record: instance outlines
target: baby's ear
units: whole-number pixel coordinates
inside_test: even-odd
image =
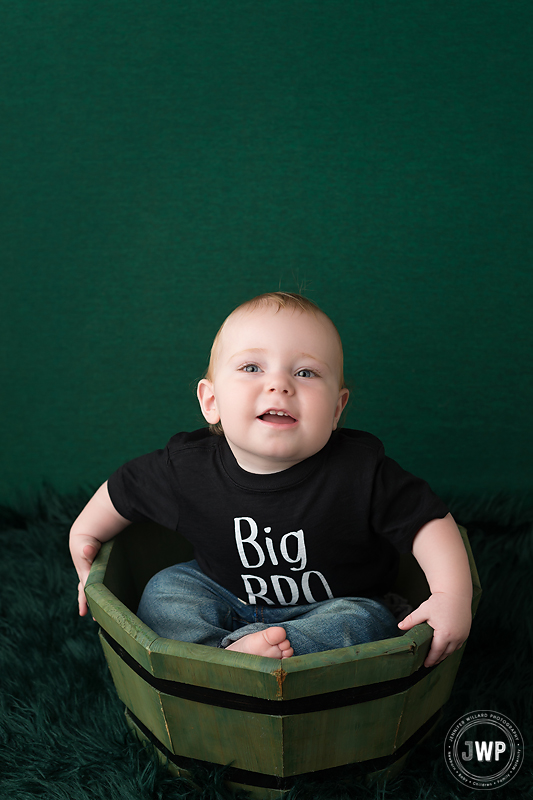
[[[212,382],[206,379],[202,379],[199,383],[197,389],[197,395],[203,416],[209,424],[217,424],[220,420],[220,416],[218,412],[214,391],[214,386]]]
[[[349,391],[346,387],[340,390],[334,420],[333,426],[333,430],[336,430],[338,422],[343,411],[347,403],[349,396]]]

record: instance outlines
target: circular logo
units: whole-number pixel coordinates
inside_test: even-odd
[[[470,788],[483,790],[498,788],[506,784],[515,777],[523,761],[524,747],[522,735],[516,725],[506,716],[497,712],[484,710],[471,712],[460,717],[451,727],[446,736],[444,746],[444,756],[447,767],[456,779]]]

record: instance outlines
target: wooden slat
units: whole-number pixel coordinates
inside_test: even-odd
[[[173,751],[179,755],[225,765],[230,764],[235,768],[272,775],[282,775],[284,746],[283,741],[283,718],[212,706],[162,694],[161,699],[170,730],[175,732],[175,744],[178,749]]]
[[[101,583],[94,583],[87,586],[85,591],[91,614],[99,625],[105,630],[145,669],[151,672],[150,650],[155,633],[143,623]]]
[[[131,671],[109,646],[101,636],[102,645],[119,698],[157,738],[162,743],[173,752],[173,737],[178,731],[172,733],[167,726],[159,693]]]
[[[397,721],[403,709],[404,693],[366,703],[315,713],[285,717],[283,726],[284,742],[284,776],[290,776],[353,763],[391,754],[394,749]]]
[[[395,742],[395,750],[399,747],[447,702],[451,693],[456,675],[464,650],[464,644],[461,649],[450,655],[421,681],[412,687],[405,695],[405,706],[397,722],[397,736]]]
[[[222,649],[174,641],[160,638],[153,643],[150,656],[153,672],[157,677],[263,699],[280,700],[280,665],[279,661],[258,656],[252,656]]]
[[[99,584],[103,583],[109,560],[112,551],[116,541],[111,540],[104,543],[92,564],[89,575],[86,582],[86,589],[93,584]]]
[[[250,800],[283,800],[289,793],[290,789],[270,789],[255,785],[240,783],[233,781],[226,781],[226,784],[235,791],[243,790],[247,792]],[[163,766],[167,767],[170,773],[176,776],[182,776],[186,778],[191,776],[187,769],[177,766],[167,759],[166,755],[156,748],[155,751],[159,759]],[[151,743],[137,726],[126,710],[126,719],[130,728],[141,742],[145,742],[151,746]],[[153,753],[152,748],[149,753]]]
[[[291,699],[319,694],[328,691],[335,691],[357,686],[363,686],[410,675],[422,665],[428,650],[432,634],[430,627],[425,624],[416,627],[401,637],[357,646],[291,658],[283,661],[282,668],[286,674],[282,685],[283,699]]]

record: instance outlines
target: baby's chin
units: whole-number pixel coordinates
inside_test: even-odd
[[[279,444],[275,442],[269,442],[267,446],[252,450],[240,447],[228,440],[229,445],[240,467],[249,472],[260,474],[268,474],[284,471],[314,455],[323,447],[302,449]]]

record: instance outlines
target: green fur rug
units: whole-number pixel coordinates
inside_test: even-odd
[[[98,640],[96,627],[90,618],[78,618],[76,600],[77,579],[68,553],[68,534],[71,523],[87,499],[87,495],[61,496],[49,489],[25,508],[1,508],[0,571],[0,800],[39,798],[52,800],[223,800],[235,796],[225,787],[222,768],[195,768],[190,779],[174,778],[149,758],[142,746],[129,733]],[[522,732],[526,751],[523,767],[510,784],[489,794],[496,799],[533,797],[532,721],[533,677],[532,639],[533,619],[533,515],[502,498],[490,501],[448,502],[457,520],[467,527],[484,592],[452,696],[431,739],[417,749],[400,777],[384,786],[367,786],[357,775],[294,786],[286,800],[353,800],[363,798],[406,800],[477,797],[490,793],[463,788],[448,772],[443,759],[443,738],[454,721],[466,712],[491,709],[509,716]]]

